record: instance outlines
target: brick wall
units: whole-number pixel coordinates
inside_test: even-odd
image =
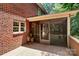
[[[2,35],[2,31],[1,24],[2,26],[2,21],[0,18],[0,54],[2,54],[2,37],[1,39]],[[0,17],[1,18],[1,15]]]
[[[23,21],[25,19],[27,19],[16,15],[14,15],[0,11],[0,54],[2,54],[7,52],[18,47],[18,46],[22,45],[23,42],[21,41],[26,40],[26,33],[19,34],[17,35],[13,35],[13,20],[15,19]]]
[[[69,41],[70,45],[69,43],[71,49],[73,50],[73,54],[79,56],[79,40],[71,36]]]
[[[32,3],[28,4],[30,3],[22,4],[9,4],[7,3],[3,4],[5,3],[0,3],[0,55],[5,53],[11,50],[16,48],[21,45],[26,43],[27,35],[28,30],[29,32],[29,24],[27,19],[26,23],[26,25],[27,29],[26,27],[27,32],[21,34],[13,35],[13,20],[15,19],[23,21],[23,19],[26,19],[28,17],[36,16],[37,14],[37,10],[38,6],[36,4]],[[4,11],[6,12],[3,12]]]
[[[20,3],[16,4],[18,3],[11,4],[7,3],[0,3],[0,10],[4,11],[18,15],[25,17],[37,16],[37,11],[39,7],[34,3],[22,3],[24,4]],[[43,10],[42,13],[44,13]],[[40,10],[41,10],[41,9],[40,8]]]

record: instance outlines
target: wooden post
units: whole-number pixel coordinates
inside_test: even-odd
[[[70,31],[70,14],[67,18],[67,45],[69,49],[69,43]]]
[[[41,42],[41,24],[39,24],[39,39]]]

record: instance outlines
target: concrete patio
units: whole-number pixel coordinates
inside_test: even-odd
[[[72,56],[73,55],[71,51],[69,51],[71,50],[65,47],[62,47],[50,45],[38,44],[39,43],[34,43],[29,45],[25,44],[24,46],[21,46],[7,53],[6,53],[3,55],[1,56]]]

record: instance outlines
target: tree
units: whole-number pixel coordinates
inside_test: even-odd
[[[75,35],[79,36],[79,13],[78,13],[73,17],[71,19],[71,35]]]
[[[42,3],[43,7],[45,8],[48,13],[50,13],[51,10],[53,10],[52,7],[54,8],[54,3]]]
[[[73,17],[71,19],[71,35],[75,35],[79,36],[79,13],[78,13]],[[79,4],[77,3],[63,3],[62,6],[63,4],[62,8],[66,9],[64,10],[67,11],[75,10],[79,9]]]
[[[77,3],[60,3],[64,6],[61,7],[65,9],[65,11],[75,10],[79,9],[79,4]]]
[[[59,13],[64,12],[64,8],[62,8],[63,5],[59,3],[55,3],[54,5],[55,6],[51,8],[53,9],[49,12],[52,13]]]
[[[46,10],[49,10],[49,13],[59,13],[68,11],[75,10],[79,9],[79,4],[77,3],[52,3],[51,6],[52,6],[50,11],[49,8]],[[78,12],[75,16],[71,17],[71,35],[75,35],[79,36],[79,14]]]

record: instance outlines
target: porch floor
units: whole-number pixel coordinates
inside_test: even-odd
[[[3,55],[1,56],[72,56],[73,55],[71,51],[69,51],[71,50],[65,47],[55,46],[51,45],[47,45],[43,44],[34,43],[29,45],[27,44],[26,44],[23,46],[21,46],[7,53],[6,53]]]

